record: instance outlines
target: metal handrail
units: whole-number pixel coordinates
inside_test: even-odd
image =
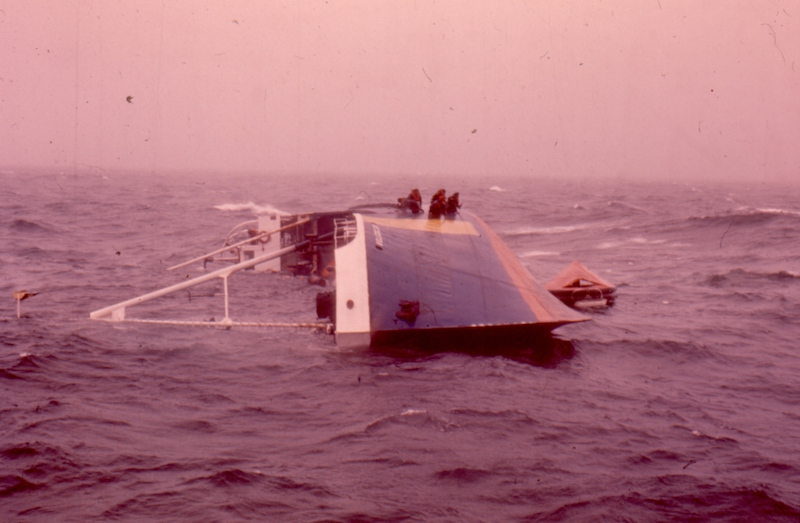
[[[125,311],[127,307],[133,306],[207,282],[216,278],[222,278],[224,283],[225,317],[223,321],[230,324],[231,320],[228,316],[228,300],[227,277],[234,273],[282,256],[291,252],[302,249],[311,244],[311,240],[305,240],[274,252],[265,254],[236,264],[229,267],[219,269],[204,275],[185,281],[97,310],[90,313],[90,319],[102,319],[107,318],[113,321],[120,321],[125,320]],[[332,232],[318,237],[320,240],[332,235]]]
[[[253,225],[257,225],[259,220],[250,220],[245,222],[238,224],[232,228],[226,237],[225,245],[228,245],[227,242],[232,236],[236,235],[245,230],[249,227]]]
[[[339,219],[335,219],[336,232],[335,237],[335,243],[337,248],[347,243],[357,235],[357,224],[356,220],[350,217]]]
[[[309,329],[314,330],[323,330],[327,332],[332,332],[335,324],[328,322],[313,323],[265,322],[212,321],[170,320],[140,319],[126,319],[125,322],[130,323],[134,323],[183,326],[218,327],[224,328],[237,327],[285,328]]]
[[[279,233],[296,226],[302,225],[310,221],[309,219],[299,221],[287,226],[272,231],[264,232],[258,235],[241,241],[234,244],[228,245],[212,252],[195,258],[190,260],[168,268],[165,270],[171,271],[191,264],[195,262],[201,261],[215,255],[226,251],[227,250],[237,248],[253,241],[257,241],[264,237],[269,236],[274,233]]]

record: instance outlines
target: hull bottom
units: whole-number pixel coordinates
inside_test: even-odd
[[[539,346],[542,342],[552,339],[551,331],[561,324],[521,324],[517,325],[507,325],[449,328],[414,329],[380,331],[373,334],[370,346],[374,348],[409,347],[431,351],[444,350],[454,350],[458,351],[515,348],[529,348]]]
[[[531,329],[531,326],[506,326],[472,328],[415,330],[378,332],[374,337],[369,351],[375,354],[407,360],[417,360],[447,353],[489,357],[501,357],[522,363],[542,367],[552,368],[563,361],[571,359],[576,352],[572,341],[554,337],[548,328]]]

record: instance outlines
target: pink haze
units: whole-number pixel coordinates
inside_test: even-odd
[[[67,172],[88,170],[159,171],[191,170],[272,172],[509,174],[517,176],[738,178],[800,180],[800,7],[794,2],[734,0],[620,0],[563,2],[419,0],[377,2],[373,0],[280,2],[190,0],[118,2],[11,0],[0,9],[0,168],[45,167]]]

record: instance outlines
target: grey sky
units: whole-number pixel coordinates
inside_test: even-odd
[[[141,171],[207,170],[211,171],[506,174],[530,176],[698,177],[800,180],[800,3],[774,0],[605,0],[565,2],[439,0],[373,1],[139,0],[135,2],[10,0],[0,7],[0,166],[48,167],[60,171],[95,169]]]

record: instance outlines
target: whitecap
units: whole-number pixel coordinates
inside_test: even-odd
[[[756,211],[760,213],[769,214],[783,215],[794,216],[800,216],[800,212],[787,210],[776,208],[757,208]]]
[[[244,203],[229,203],[217,205],[214,206],[215,209],[226,212],[235,212],[248,211],[254,214],[276,214],[285,215],[289,213],[284,212],[269,204],[263,205],[258,205],[251,201]]]
[[[633,237],[627,239],[623,241],[617,241],[605,242],[598,245],[598,249],[603,249],[616,248],[621,246],[625,244],[646,245],[658,245],[667,243],[667,240],[663,239],[649,239],[642,237]]]
[[[589,226],[586,225],[574,225],[570,226],[561,226],[539,227],[521,227],[504,233],[510,236],[520,236],[538,234],[559,234],[572,232],[585,229]]]
[[[506,190],[496,185],[489,188],[489,191],[498,192],[506,192]]]
[[[560,253],[552,251],[528,251],[519,255],[519,257],[524,258],[530,257],[549,256],[556,256],[560,254]]]

